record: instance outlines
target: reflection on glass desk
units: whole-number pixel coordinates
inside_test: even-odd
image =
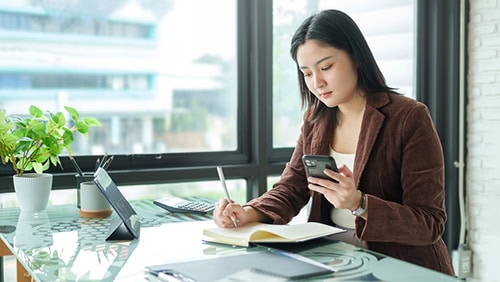
[[[203,243],[202,229],[215,226],[209,215],[173,214],[156,206],[150,201],[132,201],[131,203],[141,219],[141,238],[130,241],[105,241],[108,226],[115,214],[107,218],[96,219],[80,218],[76,207],[68,205],[49,206],[46,211],[37,213],[20,213],[19,208],[0,209],[0,237],[36,281],[146,281],[143,267],[181,260],[207,258],[223,255],[243,253],[248,249],[217,244]],[[341,280],[360,281],[458,281],[455,278],[344,243],[331,240],[328,243],[298,250],[300,254],[322,263],[335,269],[335,273],[314,279],[318,281],[337,281]],[[262,247],[251,247],[256,250],[266,248]]]

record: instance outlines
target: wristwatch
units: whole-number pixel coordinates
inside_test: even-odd
[[[364,192],[358,190],[361,194],[361,203],[357,210],[351,211],[353,215],[357,216],[361,216],[365,211],[366,205],[366,196]]]

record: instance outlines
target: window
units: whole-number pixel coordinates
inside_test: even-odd
[[[60,110],[65,105],[76,107],[82,116],[94,116],[102,122],[102,128],[92,128],[88,138],[78,136],[72,146],[73,154],[84,171],[92,171],[96,160],[106,153],[116,157],[109,169],[116,182],[121,185],[127,185],[126,194],[147,197],[167,193],[187,196],[197,194],[210,195],[214,198],[222,196],[218,181],[196,181],[206,179],[216,179],[215,169],[203,167],[209,164],[219,163],[219,155],[225,163],[249,163],[237,138],[238,131],[247,131],[248,125],[238,127],[238,117],[237,49],[237,1],[231,0],[202,1],[196,0],[129,0],[106,2],[98,7],[90,6],[86,0],[56,2],[43,0],[25,1],[0,1],[0,36],[2,43],[0,50],[0,108],[6,108],[9,114],[25,114],[32,103],[48,111]],[[49,172],[55,173],[54,189],[75,188],[74,169],[66,159],[62,158],[63,168],[51,168]],[[228,180],[228,185],[235,199],[242,201],[246,198],[246,181],[241,178]],[[0,166],[1,191],[7,191],[12,184],[10,167]],[[198,174],[188,166],[202,167]],[[173,179],[180,183],[165,184]],[[53,201],[58,201],[65,197],[59,196]]]
[[[68,105],[77,108],[82,116],[90,115],[98,118],[103,124],[102,128],[91,131],[89,140],[79,137],[72,152],[76,155],[117,154],[158,154],[179,152],[236,150],[236,108],[237,104],[236,73],[236,1],[167,1],[114,1],[102,7],[88,7],[87,1],[68,1],[68,5],[57,7],[53,1],[34,1],[0,1],[0,27],[3,36],[0,67],[0,87],[1,107],[7,109],[9,114],[26,114],[31,102],[46,110],[54,111]]]

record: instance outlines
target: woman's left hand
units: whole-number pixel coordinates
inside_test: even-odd
[[[332,180],[328,180],[315,177],[308,177],[308,187],[310,190],[318,192],[324,195],[327,200],[337,208],[355,210],[360,206],[361,199],[361,195],[357,190],[352,173],[347,166],[343,165],[338,169],[338,173],[329,169],[325,169],[325,174],[333,179]]]

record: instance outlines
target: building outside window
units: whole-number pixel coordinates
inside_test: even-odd
[[[52,111],[60,109],[65,105],[75,106],[83,116],[92,115],[102,121],[104,126],[91,134],[89,140],[76,140],[74,154],[148,154],[195,151],[235,150],[236,66],[236,1],[171,1],[167,0],[149,1],[115,1],[90,7],[88,1],[68,1],[64,6],[62,1],[2,1],[0,3],[0,25],[2,44],[0,51],[0,107],[13,114],[26,113],[31,103]]]

